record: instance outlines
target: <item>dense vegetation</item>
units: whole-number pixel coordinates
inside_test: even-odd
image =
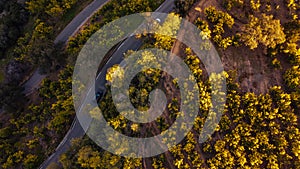
[[[202,31],[199,36],[204,40],[210,40],[215,44],[219,51],[236,50],[241,50],[241,46],[250,48],[254,55],[260,52],[263,57],[271,58],[272,69],[280,69],[283,81],[282,86],[271,86],[266,94],[256,94],[249,92],[243,92],[238,81],[238,70],[228,70],[219,74],[214,74],[215,78],[226,77],[227,85],[226,107],[221,120],[214,134],[205,143],[199,144],[198,138],[211,106],[211,89],[201,62],[195,55],[192,50],[183,44],[179,45],[182,58],[192,71],[197,81],[201,97],[200,108],[193,128],[182,142],[164,154],[150,158],[143,159],[123,158],[110,153],[98,147],[87,136],[73,140],[71,149],[61,156],[59,160],[64,168],[211,168],[300,168],[300,134],[299,130],[300,90],[300,51],[299,47],[300,33],[300,22],[298,18],[300,7],[299,1],[287,0],[280,2],[257,0],[217,0],[218,6],[208,6],[194,18],[193,22]],[[152,11],[157,8],[163,1],[131,0],[113,0],[109,2],[95,14],[76,36],[71,38],[65,52],[60,50],[60,46],[53,46],[53,40],[60,20],[65,17],[72,8],[80,5],[83,0],[29,0],[24,4],[18,3],[14,0],[10,1],[0,0],[0,59],[5,59],[5,67],[14,68],[13,72],[2,70],[6,74],[5,83],[1,84],[0,94],[1,106],[5,112],[4,117],[0,124],[0,146],[1,150],[0,163],[1,168],[37,168],[48,156],[52,154],[71,124],[74,114],[73,101],[71,95],[72,73],[75,56],[86,41],[95,31],[105,24],[119,17],[137,12]],[[99,104],[106,118],[114,129],[131,136],[142,137],[151,136],[167,129],[179,114],[178,102],[180,101],[176,80],[164,73],[155,69],[150,69],[137,75],[132,81],[129,93],[131,101],[137,107],[142,109],[148,106],[148,94],[156,87],[161,89],[171,97],[164,115],[149,125],[134,123],[120,116],[113,104],[109,85],[105,95]],[[44,72],[50,73],[48,78],[44,79],[39,88],[32,97],[24,97],[20,84],[29,73],[37,66],[41,67]],[[156,34],[145,37],[147,43],[142,47],[153,47],[171,50],[177,40]],[[189,17],[193,15],[191,11],[197,1],[175,0],[176,11],[181,17]],[[157,31],[169,31],[176,35],[179,28],[179,21],[171,21],[167,18],[165,23],[159,26]],[[204,42],[200,49],[210,49],[209,45]],[[61,168],[56,164],[52,163],[48,168]],[[58,74],[55,68],[58,64],[62,67]],[[120,67],[114,66],[109,72],[110,74]],[[152,53],[143,53],[143,57],[147,58]],[[107,80],[112,81],[112,76],[108,73]],[[239,59],[244,56],[235,56]]]
[[[155,1],[139,0],[141,1],[126,0],[116,1],[118,0],[113,0],[109,2],[102,8],[92,17],[90,22],[89,25],[83,28],[78,35],[75,36],[70,39],[67,49],[69,53],[74,54],[78,53],[88,38],[100,28],[107,23],[122,16],[133,14],[139,12],[147,12],[154,11],[163,1],[161,0]]]
[[[56,145],[68,128],[74,116],[73,108],[73,104],[70,96],[72,68],[66,67],[62,72],[60,76],[56,75],[58,80],[53,80],[46,79],[41,86],[40,90],[34,90],[34,96],[28,98],[24,96],[23,91],[22,84],[35,68],[39,68],[43,73],[57,70],[56,64],[63,64],[66,57],[59,46],[54,46],[53,42],[54,36],[59,32],[56,32],[57,25],[66,24],[59,20],[64,18],[68,14],[68,10],[75,7],[76,3],[84,1],[61,1],[63,2],[43,0],[37,1],[33,0],[21,1],[14,0],[8,1],[0,1],[0,11],[1,15],[0,20],[0,37],[1,41],[0,48],[1,67],[0,72],[1,124],[0,122],[1,138],[0,142],[1,151],[0,162],[1,168],[37,168],[48,155],[52,152]],[[54,14],[53,7],[58,7],[62,6],[64,7],[59,16]],[[42,9],[47,3],[49,11]],[[52,13],[48,13],[51,9]]]
[[[23,28],[22,26],[27,22],[28,18],[28,14],[23,5],[14,1],[7,1],[3,0],[1,1],[0,2],[0,11],[1,15],[0,20],[0,59],[4,58],[4,55],[7,49],[13,44],[14,44],[18,37],[21,35]]]
[[[12,114],[9,121],[9,125],[1,129],[1,142],[0,144],[2,152],[1,159],[2,168],[15,168],[20,165],[23,168],[36,168],[44,160],[45,156],[52,152],[54,147],[50,145],[62,139],[61,134],[66,132],[74,116],[73,104],[71,94],[72,73],[73,69],[70,67],[66,67],[59,75],[59,80],[57,81],[46,79],[42,82],[42,86],[39,90],[39,96],[42,100],[38,105],[32,104],[25,110]],[[44,144],[47,146],[43,148]]]
[[[56,29],[59,24],[59,20],[65,17],[73,6],[78,6],[83,1],[55,1],[33,0],[26,2],[22,9],[27,12],[27,17],[30,12],[30,19],[28,23],[28,30],[24,30],[19,38],[16,38],[14,45],[10,44],[11,48],[11,53],[5,55],[6,59],[12,58],[13,65],[21,66],[19,72],[25,73],[18,76],[14,74],[5,76],[10,78],[7,83],[3,83],[0,91],[1,97],[1,106],[5,112],[6,118],[0,124],[1,129],[0,133],[1,141],[0,145],[2,152],[0,158],[1,168],[37,168],[47,156],[51,155],[71,124],[74,117],[73,101],[71,96],[72,66],[74,60],[73,55],[69,55],[61,50],[60,46],[53,46],[54,35],[58,33]],[[39,89],[34,91],[36,94],[30,97],[31,101],[23,95],[20,83],[32,68],[39,66],[43,72],[59,74],[44,79]],[[127,1],[121,2],[113,1],[105,5],[102,10],[109,11],[114,8],[116,17],[140,11],[151,11],[157,7],[161,2],[150,3],[145,0],[141,6],[135,0],[128,4]],[[104,23],[112,20],[111,15],[107,15],[102,17]],[[57,68],[62,67],[60,73],[57,73]],[[94,17],[94,19],[100,16],[100,11]],[[20,24],[14,24],[14,26],[20,26]],[[124,14],[120,13],[122,10]]]
[[[199,144],[197,139],[205,119],[203,114],[207,114],[208,109],[205,109],[205,105],[210,104],[209,99],[200,109],[201,114],[197,118],[192,131],[186,136],[185,140],[172,149],[167,153],[150,159],[146,159],[151,161],[149,168],[168,168],[171,166],[179,168],[200,168],[204,167],[213,168],[295,168],[299,167],[299,143],[300,135],[296,112],[299,107],[299,101],[293,95],[283,92],[280,87],[273,87],[268,94],[258,95],[251,93],[247,93],[241,96],[238,92],[240,86],[228,75],[228,91],[226,109],[218,127],[212,138],[203,144]],[[69,152],[60,158],[64,168],[95,168],[101,166],[101,168],[122,167],[127,167],[129,164],[141,167],[141,160],[145,159],[127,159],[116,156],[101,149],[86,139],[78,141]],[[128,131],[125,133],[135,133],[134,128],[121,117],[112,118],[111,125],[120,131]],[[105,105],[104,113],[112,113],[117,110],[106,103],[111,103],[111,101],[103,101],[101,107]],[[176,107],[171,104],[168,108],[171,113],[176,113]],[[209,95],[208,89],[202,91]],[[208,88],[203,83],[202,88]],[[171,125],[165,122],[163,126]],[[172,161],[170,164],[167,158]],[[110,98],[107,95],[106,99]]]
[[[54,70],[56,65],[61,63],[64,59],[61,54],[60,47],[53,44],[54,37],[57,33],[57,25],[66,24],[67,23],[58,22],[58,20],[64,18],[63,14],[67,14],[68,10],[76,4],[75,2],[81,3],[83,1],[61,2],[59,4],[67,7],[62,11],[62,15],[56,16],[48,15],[46,10],[38,10],[46,3],[50,6],[57,6],[56,1],[45,1],[43,0],[39,1],[31,0],[33,1],[20,2],[16,0],[11,1],[1,1],[0,34],[0,59],[1,57],[0,79],[1,93],[0,91],[1,104],[1,108],[11,113],[18,111],[24,107],[17,104],[22,100],[21,94],[22,88],[19,86],[23,83],[36,67],[40,68],[41,72],[45,73]]]
[[[285,80],[284,87],[278,86],[272,86],[267,94],[242,93],[240,86],[237,81],[237,70],[222,73],[227,79],[227,93],[226,108],[216,131],[209,140],[202,144],[198,144],[198,137],[211,105],[210,99],[210,88],[202,73],[200,61],[194,55],[189,48],[185,49],[184,59],[197,78],[199,89],[203,100],[200,105],[199,115],[196,120],[193,129],[180,144],[164,154],[151,158],[139,159],[122,158],[109,153],[98,147],[86,137],[81,140],[75,140],[71,150],[61,157],[60,161],[65,168],[123,168],[136,167],[159,168],[296,168],[300,165],[299,151],[300,142],[299,123],[299,66],[299,21],[295,20],[291,11],[291,20],[283,24],[271,14],[260,13],[261,3],[254,1],[249,3],[242,1],[227,1],[222,5],[229,10],[245,6],[254,11],[252,15],[248,15],[248,20],[236,34],[227,34],[235,24],[235,16],[214,7],[205,8],[205,19],[199,17],[194,22],[203,32],[199,35],[204,39],[212,39],[221,49],[226,50],[231,46],[238,48],[243,45],[248,46],[251,50],[263,45],[266,50],[265,56],[274,58],[272,63],[281,64],[277,58],[280,54],[286,56],[285,62],[291,63],[290,67],[283,76]],[[152,130],[143,125],[134,124],[120,116],[112,103],[109,91],[100,103],[100,107],[113,128],[120,132],[135,136],[141,131],[147,131],[149,136],[156,129],[164,130],[173,123],[165,116],[151,124]],[[141,105],[147,96],[145,89],[153,89],[153,84],[157,84],[160,89],[167,86],[160,79],[158,84],[151,81],[153,74],[139,74],[132,83],[136,85],[130,88],[133,105],[137,100]],[[154,35],[147,47],[157,47],[170,50],[175,40],[170,38]],[[178,112],[178,106],[175,98],[168,106],[167,115],[174,118]],[[169,25],[167,20],[161,27],[161,31],[168,31],[176,33],[176,21]],[[113,72],[119,67],[115,66],[109,72]],[[176,86],[176,78],[171,82]],[[161,79],[167,79],[163,73]],[[141,83],[134,83],[138,78]],[[208,46],[199,46],[204,49]],[[96,159],[106,159],[105,161]]]

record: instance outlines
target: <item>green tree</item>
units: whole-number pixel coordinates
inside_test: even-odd
[[[244,5],[244,0],[224,0],[223,3],[225,7],[227,10],[230,10],[234,7],[240,7]]]
[[[45,11],[45,7],[47,3],[47,0],[29,0],[31,1],[26,1],[27,7],[27,8],[31,13],[36,14],[40,13]]]
[[[29,154],[25,157],[24,162],[23,164],[24,168],[28,168],[29,169],[37,167],[39,165],[38,162],[39,162],[38,160],[38,156],[33,154]]]
[[[40,14],[42,15],[47,14],[53,17],[57,17],[61,16],[77,2],[77,0],[30,0],[26,2],[27,8],[31,13],[36,14]]]
[[[223,38],[222,36],[225,32],[224,24],[225,26],[226,24],[228,28],[232,28],[232,27],[234,24],[234,18],[226,12],[220,11],[218,10],[214,7],[209,7],[205,9],[205,14],[208,20],[212,22],[214,24],[213,35],[214,33],[213,41],[217,43],[219,47],[221,47],[225,49],[230,46],[234,44],[236,45],[236,42],[234,42],[235,38],[235,36],[227,37]],[[196,23],[200,24],[202,23],[198,21],[201,19],[198,19]],[[197,26],[199,27],[200,26],[201,28],[201,25]],[[204,36],[202,35],[200,34],[200,36]]]
[[[51,163],[50,163],[49,167],[48,165],[46,169],[61,169],[61,168],[57,163],[53,162]]]
[[[156,39],[155,46],[158,47],[168,50],[170,50],[172,47],[175,40],[170,37],[172,36],[176,37],[180,26],[181,18],[177,16],[173,13],[172,13],[168,15],[165,21],[162,26],[158,28],[154,37]]]
[[[78,158],[77,159],[78,165],[79,163],[81,167],[86,168],[91,168],[95,169],[100,167],[104,164],[101,164],[100,155],[101,154],[97,151],[94,151],[90,146],[86,146],[82,148],[81,148],[77,154]]]
[[[279,44],[281,44],[285,42],[285,35],[283,31],[283,27],[281,25],[279,20],[274,19],[272,15],[261,14],[263,15],[258,18],[256,17],[251,15],[249,23],[242,27],[242,32],[241,39],[246,45],[250,47],[250,49],[254,49],[258,47],[259,43],[260,43],[269,48],[274,48]]]
[[[9,137],[11,133],[11,128],[9,127],[4,127],[6,128],[1,128],[0,131],[0,138],[4,139]]]
[[[288,86],[293,89],[299,90],[300,86],[300,68],[298,64],[297,66],[293,66],[291,69],[287,70],[284,77],[285,77],[285,80]]]
[[[177,12],[180,16],[185,17],[183,16],[187,15],[188,11],[189,11],[196,1],[197,0],[175,0],[175,8],[176,14]]]

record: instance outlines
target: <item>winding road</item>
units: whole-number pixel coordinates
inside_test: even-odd
[[[123,55],[123,53],[129,50],[136,50],[140,48],[142,44],[142,40],[137,39],[134,37],[130,37],[123,42],[119,45],[117,47],[112,54],[110,58],[99,73],[96,78],[96,83],[99,88],[103,88],[106,82],[105,77],[106,72],[108,68],[116,64],[121,63]],[[71,143],[71,139],[84,137],[85,133],[76,116],[71,126],[71,127],[61,142],[56,149],[56,151],[45,161],[43,163],[40,167],[40,169],[46,169],[52,162],[58,163],[60,155],[67,151],[70,147]],[[62,41],[63,42],[68,40],[68,36],[72,36],[87,19],[84,20],[82,17],[77,16],[66,28],[57,38],[56,42]],[[174,0],[167,0],[154,12],[168,13],[172,11],[174,7]],[[99,3],[95,3],[101,0],[96,0],[86,8],[91,9],[95,9],[95,10],[99,9]],[[95,95],[95,90],[94,92],[91,87],[86,95],[86,98]],[[74,21],[77,17],[82,20],[83,23],[77,23],[77,21]],[[98,5],[98,7],[91,7],[94,5]],[[106,1],[102,1],[102,6]],[[84,105],[85,101],[81,104]],[[95,12],[91,12],[91,16],[92,14]],[[82,105],[79,109],[81,110]],[[82,11],[83,13],[86,9]]]
[[[62,43],[65,44],[68,42],[69,38],[73,36],[93,15],[96,12],[104,5],[111,0],[94,0],[78,14],[76,16],[59,34],[54,40],[54,44]],[[23,94],[27,96],[33,93],[35,89],[39,86],[42,81],[46,76],[41,74],[40,73],[39,69],[36,69],[33,73],[31,77],[25,82],[23,86],[24,88]]]
[[[56,38],[54,42],[56,44],[60,42],[66,43],[70,37],[74,35],[81,27],[82,26],[92,17],[94,13],[95,13],[104,5],[111,0],[95,0],[91,3],[80,12],[64,29]]]

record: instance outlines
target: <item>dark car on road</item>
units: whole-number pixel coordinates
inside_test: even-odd
[[[97,92],[96,93],[96,97],[97,103],[103,96],[104,92],[101,90]]]

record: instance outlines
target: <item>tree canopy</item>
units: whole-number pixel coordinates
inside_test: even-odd
[[[284,30],[280,23],[280,20],[274,19],[272,15],[269,15],[263,14],[259,17],[256,17],[252,15],[250,17],[249,23],[245,25],[242,29],[242,33],[241,38],[244,42],[246,45],[250,47],[250,49],[254,49],[258,47],[259,44],[263,44],[265,46],[269,48],[274,48],[277,46],[276,45],[284,43],[286,39],[285,38]]]

